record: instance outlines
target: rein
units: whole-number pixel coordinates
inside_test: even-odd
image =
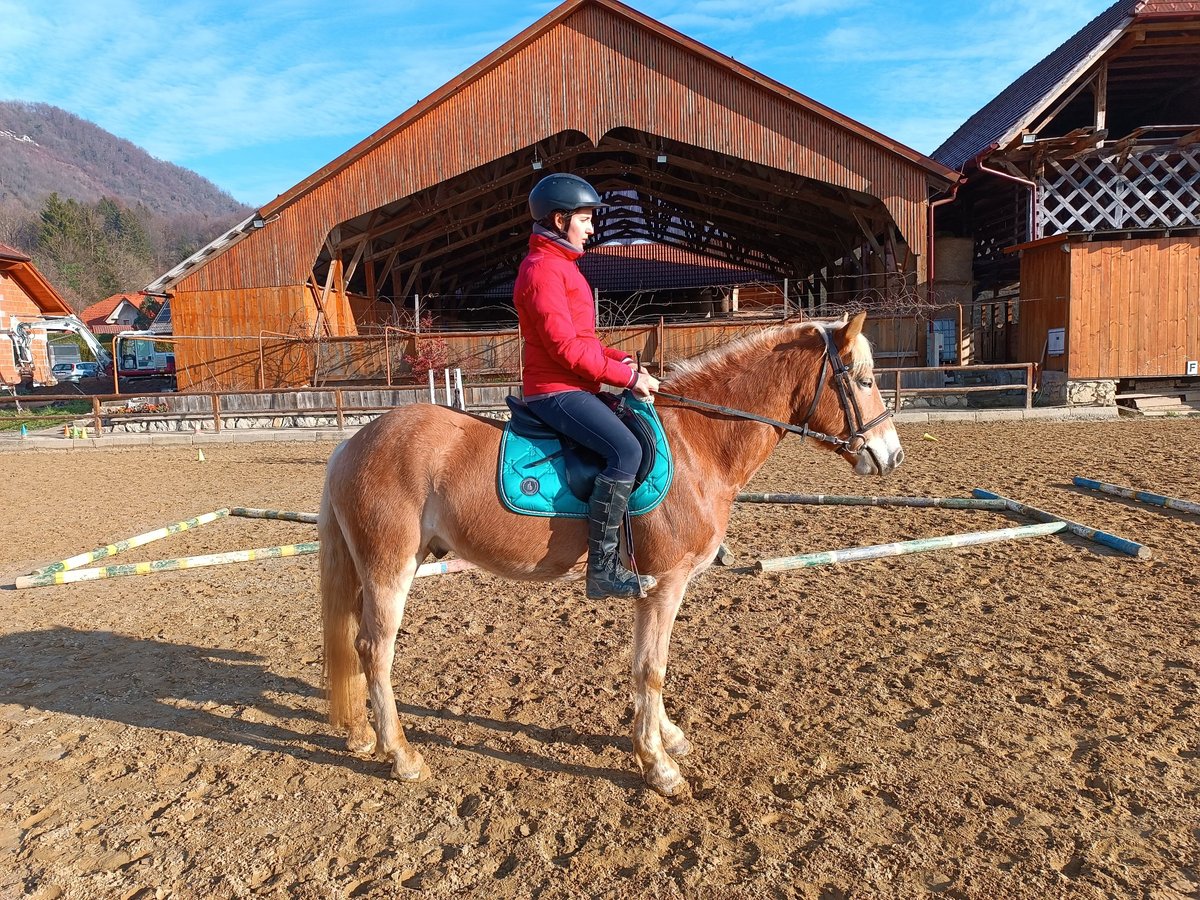
[[[860,448],[866,444],[864,435],[893,415],[893,411],[888,409],[864,424],[860,407],[849,385],[850,373],[834,347],[827,331],[820,329],[825,342],[825,351],[814,396],[801,424],[795,425],[742,410],[662,391],[655,392],[656,396],[734,417],[763,423],[803,437],[810,437],[831,445],[836,449],[854,453],[854,445],[861,441]],[[834,376],[834,382],[846,420],[847,439],[810,429],[807,423],[812,416],[827,382],[830,369]]]

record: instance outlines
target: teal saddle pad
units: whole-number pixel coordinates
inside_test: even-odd
[[[527,407],[518,401],[510,404],[514,414],[502,433],[497,470],[498,491],[505,508],[517,514],[549,517],[588,518],[588,504],[576,493],[590,493],[590,483],[603,467],[601,458],[571,441],[564,442],[549,426],[534,420]],[[652,404],[637,399],[627,392],[620,398],[627,425],[643,445],[643,461],[652,460],[647,471],[641,472],[629,505],[630,514],[636,516],[650,512],[661,503],[672,482],[673,462],[662,424]],[[568,465],[574,468],[568,475]]]

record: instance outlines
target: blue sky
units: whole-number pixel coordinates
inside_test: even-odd
[[[370,0],[341,4],[303,0],[259,0],[231,3],[220,0],[0,0],[0,99],[51,102],[165,159],[198,172],[249,205],[261,206],[358,142],[554,8],[551,2],[454,3],[419,0]],[[635,8],[820,102],[928,154],[968,116],[1107,6],[1110,0],[910,0],[909,4],[852,0],[632,0]]]

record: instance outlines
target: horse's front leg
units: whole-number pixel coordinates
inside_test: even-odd
[[[399,572],[384,574],[374,573],[363,581],[363,611],[356,645],[368,686],[368,695],[375,722],[376,740],[375,752],[392,759],[392,776],[403,780],[418,781],[426,779],[430,774],[421,754],[409,746],[398,717],[391,679],[396,640],[408,594],[418,563],[416,556],[406,558]]]
[[[635,708],[632,739],[635,758],[648,785],[664,796],[673,796],[681,790],[685,782],[671,755],[683,756],[692,749],[680,728],[670,721],[666,714],[662,696],[672,629],[687,583],[686,573],[670,573],[659,579],[659,586],[645,598],[635,601],[632,669]]]

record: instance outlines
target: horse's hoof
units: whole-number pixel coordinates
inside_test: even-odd
[[[370,757],[374,755],[377,744],[375,737],[372,735],[368,738],[357,738],[351,737],[347,742],[347,749],[351,754],[362,757]]]
[[[664,747],[665,751],[671,756],[677,758],[685,757],[691,753],[693,749],[692,743],[685,738],[681,738],[679,742],[671,746]]]
[[[415,760],[402,761],[397,759],[392,768],[392,778],[413,783],[421,783],[431,778],[431,771],[419,754],[414,754]]]
[[[660,795],[667,798],[674,798],[682,795],[687,787],[687,782],[677,769],[669,772],[660,774],[652,773],[646,776],[646,784]]]

